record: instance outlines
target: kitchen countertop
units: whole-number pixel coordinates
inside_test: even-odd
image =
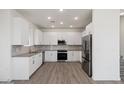
[[[14,57],[30,57],[42,52],[43,51],[40,51],[36,52],[28,53],[17,55],[11,56]]]
[[[14,57],[30,57],[42,52],[49,51],[58,51],[55,49],[47,49],[49,50],[45,49],[41,51],[39,51],[28,53],[17,55],[11,56]],[[75,50],[71,49],[67,49],[67,52],[68,51],[82,51],[79,49],[73,49]],[[66,49],[60,49],[62,50],[66,50]]]

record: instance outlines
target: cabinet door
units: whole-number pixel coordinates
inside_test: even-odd
[[[42,63],[42,53],[39,53],[38,56],[38,69]]]
[[[29,45],[29,22],[25,20],[24,19],[22,25],[23,23],[23,27],[21,28],[23,28],[22,31],[22,44],[27,45]]]
[[[57,51],[52,51],[52,57],[51,61],[57,61]]]
[[[45,61],[50,61],[51,59],[51,52],[49,51],[45,51]]]
[[[34,45],[34,28],[33,24],[30,24],[30,27],[29,32],[30,30],[29,34],[30,32],[29,37],[29,44],[30,46]]]
[[[80,51],[73,51],[74,55],[73,57],[73,61],[80,61]]]
[[[15,45],[23,45],[22,42],[21,38],[22,40],[22,29],[21,31],[22,28],[20,20],[20,18],[14,18],[13,21],[14,19],[13,30],[14,28],[12,35],[12,44]]]
[[[13,60],[13,69],[12,67],[13,71],[12,69],[13,74],[14,75],[12,75],[14,80],[29,80],[29,74],[30,76],[29,68],[30,70],[29,65],[29,58],[23,57],[25,58],[21,57],[15,57],[11,60]]]
[[[81,59],[81,51],[68,51],[68,61],[72,61],[73,62],[82,60]]]
[[[68,45],[68,38],[69,40],[68,33],[66,32],[58,32],[56,38],[57,36],[57,40],[65,40]]]
[[[34,70],[34,65],[35,61],[33,57],[31,57],[29,63],[29,70],[30,76],[33,74]]]
[[[67,44],[70,45],[81,45],[81,32],[68,32],[67,35],[66,40],[67,38]]]
[[[73,51],[68,51],[68,61],[73,61]]]
[[[35,45],[40,45],[40,30],[36,28],[35,31],[34,35],[35,33],[35,39],[34,37],[35,41]]]
[[[43,45],[43,33],[44,32],[40,31],[39,36],[40,45]]]
[[[17,18],[14,18],[14,25],[13,38],[13,45],[28,45],[29,43],[29,25],[28,21],[27,21],[24,19],[19,17],[15,17]]]
[[[49,32],[44,32],[43,35],[43,45],[50,45],[50,39],[51,39],[48,33]]]
[[[39,66],[39,54],[38,54],[34,56],[35,58],[35,64],[34,66],[35,72]]]
[[[53,62],[57,61],[57,51],[45,51],[45,61]]]
[[[55,32],[51,32],[50,35],[50,44],[53,45],[57,45],[57,33]]]
[[[55,32],[44,32],[43,35],[43,44],[46,45],[57,45],[57,33]]]

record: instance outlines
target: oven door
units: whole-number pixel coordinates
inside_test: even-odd
[[[67,53],[63,52],[58,52],[57,56],[57,60],[64,60],[62,61],[67,60]]]

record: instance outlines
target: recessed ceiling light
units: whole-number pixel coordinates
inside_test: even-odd
[[[78,17],[74,17],[75,20],[78,20]]]
[[[58,10],[61,11],[63,11],[63,9]]]
[[[74,26],[70,25],[70,29],[71,28]]]
[[[51,19],[50,15],[48,18],[49,19]]]
[[[52,25],[51,27],[54,28],[56,26]]]
[[[124,14],[124,12],[120,13],[120,16],[123,16]]]
[[[63,22],[60,22],[60,24],[63,24]]]

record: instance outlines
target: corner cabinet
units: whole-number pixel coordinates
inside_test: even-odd
[[[29,22],[26,20],[20,17],[15,17],[13,20],[14,24],[13,25],[13,29],[12,38],[13,36],[12,43],[14,45],[29,45]]]
[[[42,53],[39,53],[35,55],[30,57],[13,57],[12,60],[13,60],[12,67],[13,65],[12,70],[12,76],[13,80],[29,80],[30,76],[41,66],[42,62]]]

